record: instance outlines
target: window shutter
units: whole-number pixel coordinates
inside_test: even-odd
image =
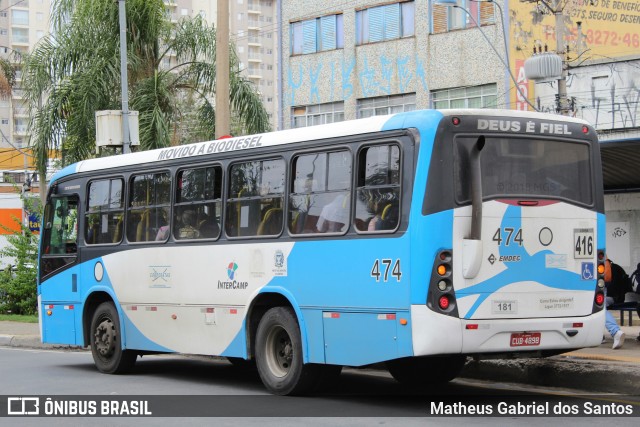
[[[480,2],[480,24],[481,26],[493,24],[495,23],[495,8],[493,3],[487,2]]]
[[[321,42],[319,50],[331,50],[336,48],[336,17],[335,15],[320,17],[321,39],[320,37]]]
[[[369,38],[368,42],[377,42],[383,40],[383,7],[376,7],[368,9],[369,25]]]
[[[394,4],[383,6],[384,30],[384,39],[387,40],[396,39],[400,37],[400,6],[399,2]]]
[[[446,32],[448,28],[447,21],[447,6],[432,4],[432,16],[433,30],[432,30],[434,34]]]
[[[316,52],[316,19],[305,21],[303,23],[303,54],[307,54]]]

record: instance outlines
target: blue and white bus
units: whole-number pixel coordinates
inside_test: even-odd
[[[128,372],[140,354],[179,353],[224,356],[235,362],[254,361],[267,390],[277,394],[305,394],[343,366],[360,366],[384,362],[396,380],[423,384],[443,382],[456,378],[468,357],[541,357],[601,343],[603,329],[605,220],[599,148],[595,130],[584,121],[558,116],[502,110],[425,110],[251,136],[245,136],[83,161],[64,168],[53,177],[48,193],[40,252],[38,291],[43,342],[90,346],[97,369],[108,374]]]

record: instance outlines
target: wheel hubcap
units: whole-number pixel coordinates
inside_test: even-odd
[[[281,327],[274,327],[269,333],[267,338],[266,345],[267,349],[266,356],[266,362],[271,372],[278,377],[283,377],[287,375],[291,367],[293,359],[293,348],[291,339],[285,329]]]
[[[115,326],[109,319],[105,319],[96,327],[95,336],[95,343],[96,349],[101,356],[107,357],[113,354],[115,347],[116,336],[115,331]]]

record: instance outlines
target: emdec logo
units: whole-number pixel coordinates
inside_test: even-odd
[[[39,397],[8,397],[7,402],[8,406],[7,415],[39,415]]]

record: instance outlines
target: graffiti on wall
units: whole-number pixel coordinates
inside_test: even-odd
[[[290,105],[305,105],[348,100],[352,97],[364,98],[396,94],[415,92],[418,84],[423,90],[428,91],[424,62],[419,58],[406,55],[391,56],[387,54],[375,55],[363,55],[358,63],[354,57],[337,61],[320,62],[313,64],[306,61],[292,66],[288,68],[287,88]]]

